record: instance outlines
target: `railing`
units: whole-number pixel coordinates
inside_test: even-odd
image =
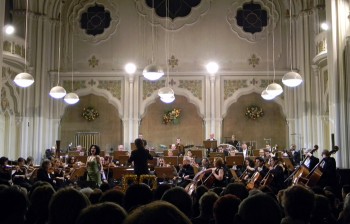
[[[3,48],[3,52],[9,54],[14,55],[19,57],[24,58],[25,52],[24,46],[25,44],[24,39],[21,38],[16,36],[8,36],[4,35]]]

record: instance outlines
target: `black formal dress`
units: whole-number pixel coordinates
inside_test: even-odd
[[[148,160],[152,160],[153,159],[152,155],[150,155],[149,151],[142,147],[132,151],[130,156],[128,160],[129,163],[134,162],[134,173],[139,176],[140,175],[145,174],[149,174],[148,165]]]

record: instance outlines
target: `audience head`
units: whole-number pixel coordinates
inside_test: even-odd
[[[88,154],[91,155],[99,155],[101,151],[99,146],[97,145],[93,145],[95,144],[91,145],[88,151]]]
[[[311,213],[313,209],[314,203],[314,193],[302,186],[296,185],[297,186],[292,186],[288,188],[284,191],[283,200],[282,198],[284,210],[286,215],[287,216],[294,220],[299,220],[307,222],[310,220]]]
[[[224,192],[224,195],[229,194],[235,195],[236,196],[242,200],[243,200],[248,197],[249,192],[248,191],[244,185],[240,183],[232,183],[228,184]]]
[[[203,215],[208,215],[212,217],[213,215],[213,208],[214,204],[219,198],[219,196],[213,192],[207,192],[200,198],[199,202],[200,214]]]
[[[49,203],[51,199],[55,192],[55,191],[52,186],[46,182],[44,182],[48,184],[46,184],[35,187],[35,189],[31,192],[29,209],[27,213],[27,219],[28,223],[46,223],[48,220],[48,209]]]
[[[173,205],[167,202],[163,201],[156,201],[140,207],[136,209],[125,219],[124,224],[165,224],[163,223],[172,224],[191,224],[191,220],[177,208]]]
[[[229,194],[221,197],[214,203],[213,209],[213,213],[215,221],[216,224],[229,224],[234,223],[234,220],[238,210],[239,205],[241,201],[238,197],[237,197],[233,195]]]
[[[125,208],[127,212],[129,212],[138,207],[149,203],[152,201],[153,197],[152,191],[148,185],[141,183],[143,184],[134,184],[128,187],[125,194],[124,201],[124,208]]]
[[[315,201],[314,208],[311,215],[311,223],[330,223],[329,221],[333,220],[332,224],[333,223],[335,223],[335,219],[332,214],[330,203],[327,197],[326,197],[322,195],[317,195],[316,193],[315,197]]]
[[[237,219],[237,223],[242,224],[250,224],[263,223],[276,224],[280,224],[282,217],[279,205],[274,199],[265,193],[261,193],[247,198],[240,203],[238,211]]]
[[[167,184],[160,184],[153,192],[153,199],[156,200],[160,200],[164,194],[167,190],[171,189],[171,185]]]
[[[192,213],[192,201],[189,195],[183,188],[179,187],[174,187],[165,192],[162,198],[163,201],[165,201],[169,202],[174,205],[188,217],[191,217]]]
[[[98,190],[97,188],[92,191],[94,192],[91,192],[89,196],[89,200],[91,204],[97,204],[99,201],[100,197],[101,197],[103,192],[99,189]]]
[[[126,211],[119,205],[115,204],[111,202],[105,202],[103,203],[89,206],[89,207],[83,209],[77,219],[76,224],[86,224],[107,223],[122,223],[126,217],[127,215]]]
[[[101,202],[112,202],[114,203],[122,206],[123,204],[124,199],[125,195],[124,192],[121,191],[116,189],[111,189],[102,194],[102,195],[99,200]]]
[[[13,187],[7,187],[0,190],[0,209],[1,213],[0,222],[4,224],[20,223],[24,223],[25,216],[27,209],[28,202],[26,194],[22,191],[21,191],[19,187],[15,186],[11,186]]]
[[[82,193],[72,188],[66,188],[58,191],[54,194],[50,202],[49,207],[49,224],[63,224],[61,223],[70,224],[74,224],[81,210],[85,208],[90,205],[88,198]]]

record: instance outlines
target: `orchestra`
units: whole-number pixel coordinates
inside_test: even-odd
[[[257,189],[267,185],[276,192],[289,186],[299,184],[311,187],[316,185],[327,186],[336,183],[336,172],[335,159],[330,156],[339,149],[330,151],[323,150],[321,160],[312,154],[319,149],[317,144],[313,149],[298,150],[295,144],[291,145],[289,149],[279,150],[277,146],[253,150],[244,141],[239,149],[227,143],[218,145],[214,152],[207,154],[205,148],[191,145],[190,147],[181,145],[180,138],[176,138],[176,143],[170,144],[170,148],[161,154],[157,153],[155,157],[156,163],[148,162],[149,174],[155,176],[164,183],[168,183],[185,188],[195,188],[203,184],[210,188],[216,186],[224,187],[231,182],[239,182],[245,185],[248,190]],[[54,155],[49,159],[44,160],[40,167],[29,164],[22,158],[18,158],[16,165],[10,166],[6,157],[1,157],[0,176],[2,182],[9,185],[16,184],[29,189],[36,180],[40,180],[48,182],[57,188],[69,185],[77,185],[78,181],[86,178],[86,167],[87,157],[80,154],[68,154],[64,155]],[[108,178],[108,183],[122,183],[114,178],[128,174],[127,170],[133,170],[133,163],[127,163],[130,153],[126,150],[117,148],[118,153],[112,157],[107,153],[100,157],[102,169],[101,174],[101,180]],[[162,167],[165,173],[157,174],[160,170],[154,167]],[[292,164],[289,169],[286,164]],[[236,141],[233,135],[231,140]],[[115,172],[123,172],[121,175]],[[210,178],[212,183],[208,185]],[[228,162],[233,160],[233,164]]]

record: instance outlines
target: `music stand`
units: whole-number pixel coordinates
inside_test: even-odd
[[[176,166],[178,165],[178,157],[176,156],[166,156],[162,158],[165,160],[163,161],[167,164],[170,164]]]
[[[87,156],[75,156],[75,160],[79,162],[86,163],[87,159]]]
[[[129,156],[127,155],[120,155],[118,161],[119,161],[119,165],[124,164],[122,165],[127,165],[128,163]]]
[[[113,159],[115,160],[119,160],[119,157],[122,156],[128,156],[128,151],[114,151],[113,154]]]
[[[192,156],[196,158],[197,159],[198,158],[202,159],[203,157],[203,150],[191,150],[192,154]]]
[[[171,179],[175,176],[174,173],[174,168],[172,167],[155,167],[155,173],[158,178],[167,179]]]
[[[243,156],[239,156],[235,155],[237,156],[227,156],[225,157],[226,163],[226,165],[231,166],[235,165],[238,166],[242,166],[244,161],[244,157]]]
[[[203,144],[205,148],[210,149],[210,148],[212,149],[216,149],[217,147],[217,141],[215,140],[211,141],[209,140],[205,140],[204,142],[203,140]]]
[[[113,177],[116,181],[117,180],[121,179],[124,175],[129,174],[134,174],[134,171],[133,170],[126,167],[116,167],[112,168]]]

